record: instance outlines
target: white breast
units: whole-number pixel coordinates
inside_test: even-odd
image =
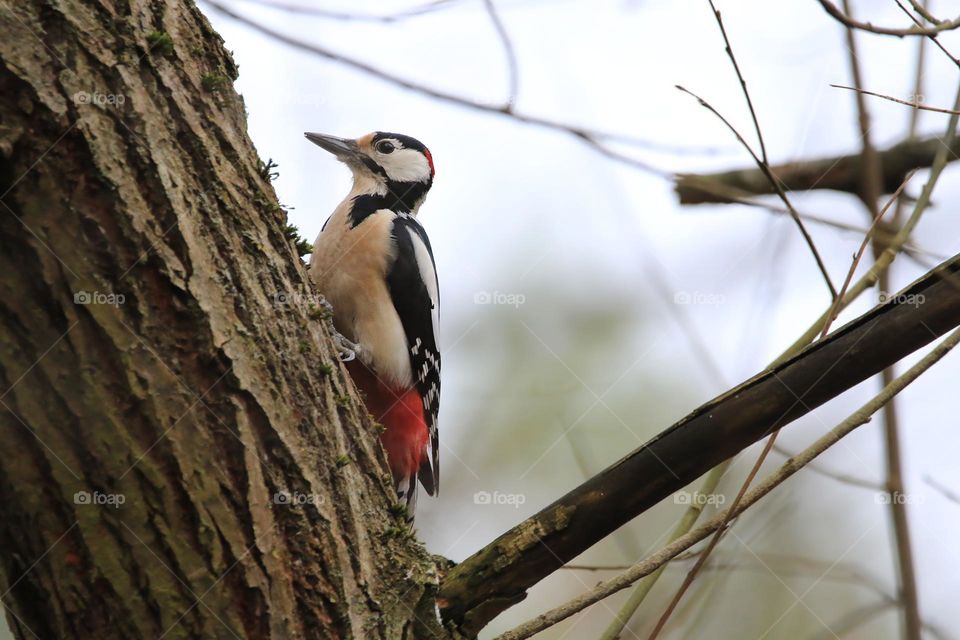
[[[403,325],[393,305],[385,279],[387,267],[394,257],[391,236],[394,213],[388,210],[377,211],[355,228],[350,228],[347,220],[349,205],[339,207],[316,240],[310,266],[310,275],[317,287],[334,308],[334,324],[346,337],[360,344],[359,358],[389,385],[406,389],[414,384]]]

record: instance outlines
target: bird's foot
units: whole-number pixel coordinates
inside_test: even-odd
[[[354,360],[357,356],[361,349],[361,345],[353,342],[335,330],[334,329],[333,339],[338,351],[338,356],[341,362],[348,362]]]
[[[333,306],[325,297],[321,296],[317,304],[324,309],[324,314],[328,321],[332,336],[333,341],[337,349],[339,358],[341,362],[348,362],[356,359],[361,347],[358,343],[354,343],[338,331],[333,321]]]

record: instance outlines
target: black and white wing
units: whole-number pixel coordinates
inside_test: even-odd
[[[397,250],[396,258],[387,275],[387,281],[393,303],[402,323],[408,344],[411,368],[416,388],[423,402],[430,438],[430,460],[424,460],[417,475],[428,494],[433,496],[439,489],[439,444],[438,423],[441,359],[438,347],[439,289],[432,249],[425,230],[413,216],[401,213],[394,218],[392,234]]]

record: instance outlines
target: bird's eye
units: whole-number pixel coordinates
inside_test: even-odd
[[[388,154],[394,152],[395,146],[391,142],[387,141],[382,141],[376,145],[376,149],[383,154]]]

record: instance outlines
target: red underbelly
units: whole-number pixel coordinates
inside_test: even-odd
[[[419,468],[422,460],[426,454],[426,447],[429,437],[422,401],[415,388],[405,389],[392,388],[380,380],[361,362],[354,360],[345,364],[357,387],[363,392],[366,406],[371,415],[386,428],[379,438],[387,451],[389,464],[395,481],[412,476]]]

